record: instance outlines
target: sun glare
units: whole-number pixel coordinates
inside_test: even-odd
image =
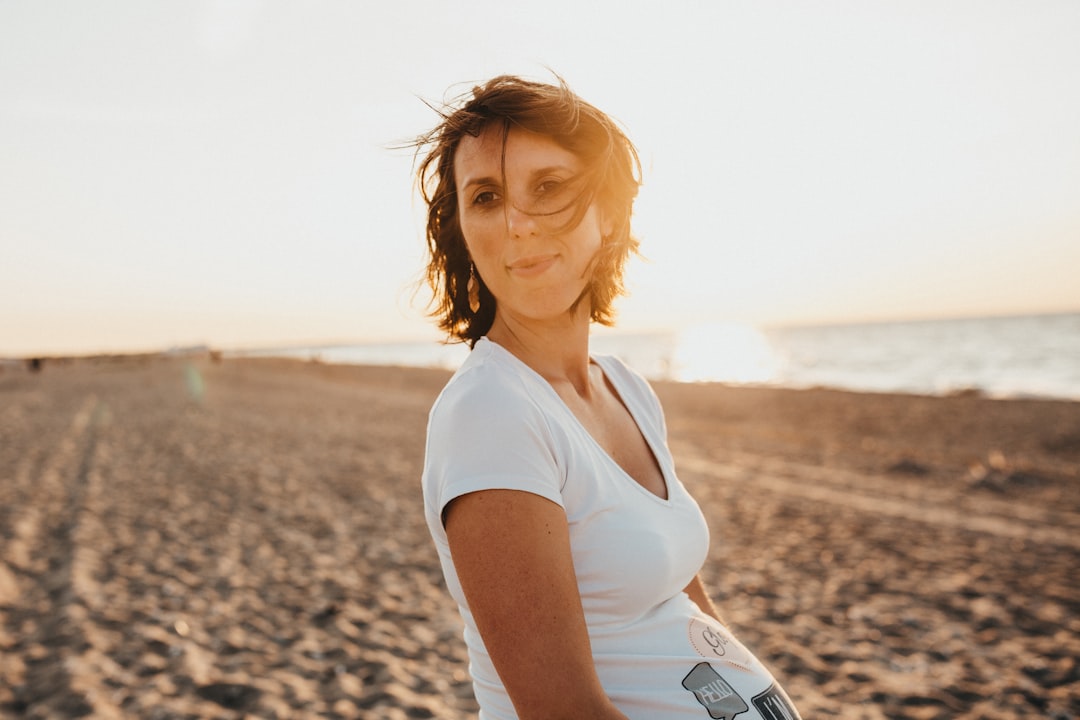
[[[680,331],[674,355],[673,374],[675,379],[686,382],[707,381],[738,383],[767,383],[775,379],[778,369],[778,360],[765,335],[755,327],[739,323],[718,323],[691,327]]]

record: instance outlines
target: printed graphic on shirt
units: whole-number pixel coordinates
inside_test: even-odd
[[[696,618],[690,621],[689,628],[689,638],[697,653],[708,659],[718,659],[745,670],[751,670],[752,654],[740,643],[719,623],[709,623]]]
[[[695,697],[708,712],[712,720],[730,720],[739,714],[749,710],[747,704],[723,678],[705,661],[695,666],[682,682],[683,687],[693,693]]]
[[[752,698],[752,703],[765,720],[801,720],[799,713],[793,706],[782,689],[774,683],[764,692]]]

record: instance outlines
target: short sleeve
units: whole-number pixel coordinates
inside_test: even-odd
[[[493,365],[482,364],[454,378],[432,408],[429,420],[423,486],[427,511],[440,519],[444,509],[454,499],[470,492],[492,489],[506,489],[530,492],[564,507],[561,492],[564,475],[557,456],[555,440],[542,410],[524,387],[520,378]]]

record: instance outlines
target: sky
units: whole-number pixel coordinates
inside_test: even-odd
[[[432,108],[496,74],[513,73],[541,80],[560,74],[576,92],[620,121],[641,152],[645,179],[633,219],[646,258],[629,266],[630,296],[619,301],[619,328],[629,332],[729,322],[781,325],[1080,311],[1080,2],[1034,0],[792,2],[476,1],[332,2],[1,0],[0,5],[0,355],[138,351],[199,344],[231,349],[304,344],[437,339],[418,280],[424,263],[423,210],[415,193],[413,152],[399,148],[437,121]]]

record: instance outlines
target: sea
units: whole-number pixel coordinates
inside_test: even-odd
[[[788,327],[764,327],[728,322],[697,325],[670,331],[623,333],[604,329],[593,334],[591,353],[616,355],[650,379],[798,388],[824,387],[863,392],[888,392],[930,395],[974,393],[997,398],[1047,398],[1080,400],[1080,312],[1042,315]],[[469,353],[464,345],[433,342],[400,342],[312,346],[253,351],[231,354],[288,356],[333,363],[393,365],[455,369]]]

